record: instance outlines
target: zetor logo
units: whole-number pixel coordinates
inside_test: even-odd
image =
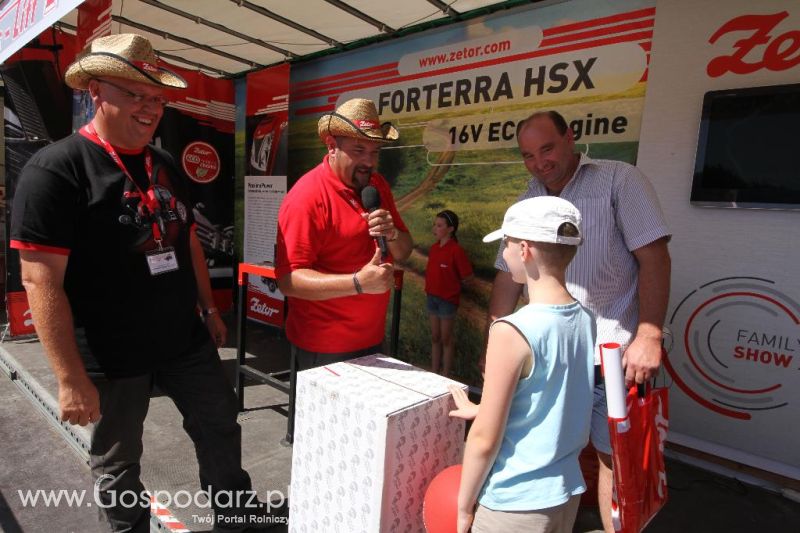
[[[800,64],[800,30],[793,30],[780,33],[774,31],[779,23],[789,16],[787,10],[770,15],[743,15],[730,20],[721,26],[709,39],[709,43],[713,44],[725,34],[746,32],[733,45],[734,53],[715,57],[707,64],[707,74],[713,78],[719,77],[728,72],[736,74],[748,74],[764,68],[774,71],[780,71],[789,69]]]
[[[215,148],[209,144],[201,141],[195,141],[186,146],[182,155],[182,163],[184,170],[193,181],[200,183],[208,183],[213,181],[219,174],[221,165],[220,158]]]
[[[688,397],[704,407],[724,416],[742,420],[786,406],[800,382],[800,303],[778,290],[774,281],[755,277],[730,277],[705,283],[685,296],[670,317],[669,326],[675,334],[674,345],[663,362],[672,379]]]
[[[371,129],[379,128],[380,126],[378,122],[370,120],[356,120],[355,122],[357,126],[358,127],[364,129],[368,128]]]
[[[250,310],[256,313],[267,317],[271,317],[280,311],[276,308],[271,307],[257,298],[253,296],[250,300]]]

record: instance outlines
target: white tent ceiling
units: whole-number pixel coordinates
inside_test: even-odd
[[[401,35],[418,25],[457,22],[481,12],[487,12],[527,3],[516,0],[375,0],[114,0],[112,7],[112,33],[136,32],[148,37],[163,60],[187,68],[198,68],[213,75],[229,76],[326,51],[348,50],[367,40]],[[65,29],[77,26],[77,9],[63,19]]]

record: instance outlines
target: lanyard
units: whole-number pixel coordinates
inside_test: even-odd
[[[367,212],[362,206],[360,200],[352,189],[347,187],[343,187],[330,165],[329,156],[326,155],[324,161],[325,172],[329,173],[329,177],[338,185],[336,191],[339,195],[354,211],[360,215],[367,213]]]
[[[368,212],[362,207],[353,191],[349,189],[340,189],[338,192],[348,205],[354,209],[359,215],[366,213]]]
[[[152,211],[152,207],[148,205],[149,196],[140,188],[129,172],[113,146],[100,136],[97,132],[92,122],[80,129],[80,134],[98,144],[102,146],[127,178],[139,192],[142,204],[147,207]],[[144,159],[145,169],[148,179],[152,181],[153,171],[152,157],[149,149],[145,146],[144,153]],[[161,248],[162,234],[158,223],[155,220],[152,225],[153,237],[160,250]]]

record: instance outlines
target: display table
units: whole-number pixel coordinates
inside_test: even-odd
[[[238,399],[239,412],[244,410],[244,397],[245,377],[268,385],[287,393],[289,397],[287,433],[283,443],[290,445],[293,441],[295,401],[297,366],[294,354],[291,355],[289,369],[270,373],[263,372],[246,364],[246,347],[247,311],[247,294],[250,275],[258,276],[277,281],[274,266],[265,264],[238,263],[238,317],[236,342],[237,348],[235,389]],[[390,354],[395,355],[397,350],[399,334],[400,313],[404,270],[396,269],[394,273],[394,289],[392,307],[392,318],[390,334]],[[288,385],[285,379],[288,374]]]
[[[447,385],[466,386],[384,355],[372,355],[298,372],[297,378],[296,421],[292,460],[289,532],[338,532],[347,533],[388,531],[423,532],[422,511],[425,490],[434,476],[447,467],[462,462],[465,423],[463,419],[449,417],[448,413],[454,406]]]
[[[291,373],[291,369],[283,370],[277,372],[267,373],[258,370],[245,363],[246,347],[247,309],[247,293],[250,274],[276,280],[274,266],[240,263],[238,269],[238,318],[236,344],[237,348],[235,389],[238,399],[240,412],[244,409],[244,382],[246,377],[261,383],[267,384],[288,394],[291,386],[279,378]]]

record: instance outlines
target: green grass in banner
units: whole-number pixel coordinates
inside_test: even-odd
[[[397,199],[409,193],[420,184],[431,168],[426,159],[427,151],[421,144],[423,127],[400,127],[400,139],[395,143],[388,145],[382,149],[379,164],[379,171],[385,176],[392,186],[393,196]]]
[[[436,213],[444,209],[452,209],[460,218],[460,227],[458,233],[459,242],[467,251],[477,275],[488,280],[494,276],[494,263],[498,249],[496,244],[484,244],[481,240],[484,235],[499,227],[506,209],[526,190],[529,175],[523,164],[513,164],[452,166],[446,175],[434,188],[404,211],[402,215],[411,232],[416,244],[427,252],[432,242],[431,227]],[[638,143],[591,144],[590,156],[595,158],[631,161],[635,160]],[[519,157],[516,149],[492,151],[492,159],[510,161]],[[480,159],[483,154],[475,152],[457,153],[455,163],[469,163]],[[398,190],[406,180],[415,181],[414,177],[403,173],[394,191]],[[585,152],[586,147],[579,144],[578,149]],[[396,193],[396,198],[402,197]]]
[[[288,175],[287,179],[289,188],[296,180],[319,163],[327,152],[317,133],[318,116],[307,119],[293,119],[289,125],[288,152]]]
[[[430,357],[430,330],[426,304],[426,295],[423,289],[423,280],[406,275],[406,280],[403,288],[399,339],[398,346],[398,358],[420,367],[429,369],[431,364]],[[454,372],[458,380],[471,384],[480,385],[482,379],[476,365],[483,347],[483,331],[464,318],[464,314],[461,309],[456,319],[455,331],[456,343],[456,355],[454,363]],[[389,338],[392,315],[391,305],[387,317],[386,336]]]
[[[458,214],[461,222],[458,234],[460,244],[465,248],[481,283],[468,284],[462,296],[462,304],[456,323],[457,376],[465,382],[480,384],[477,361],[483,348],[483,319],[488,303],[490,282],[495,274],[494,264],[498,248],[497,243],[485,244],[481,241],[483,235],[499,227],[505,210],[525,191],[529,177],[516,147],[489,151],[458,151],[444,174],[436,172],[435,163],[443,154],[430,153],[421,145],[425,122],[437,118],[462,115],[460,113],[435,113],[415,118],[415,124],[398,124],[401,136],[396,146],[390,145],[382,150],[379,170],[391,183],[395,199],[399,201],[417,189],[428,178],[431,189],[403,208],[402,215],[411,232],[417,249],[426,254],[433,241],[431,228],[436,212],[449,208]],[[430,335],[424,289],[425,256],[414,256],[409,262],[403,294],[398,356],[420,366],[430,367]],[[317,135],[317,117],[292,121],[290,129],[289,185],[320,162],[326,151]],[[618,160],[635,164],[638,142],[591,144],[587,149],[591,158]],[[643,84],[620,96],[631,98],[643,96]],[[562,101],[560,105],[594,101],[602,98],[579,98],[574,100]],[[501,111],[518,110],[523,106],[511,105]],[[586,153],[587,145],[580,144],[577,149]],[[542,103],[538,107],[542,109],[553,107]],[[387,335],[391,319],[390,315],[387,319]],[[499,107],[490,112],[500,112]]]
[[[455,328],[456,342],[456,360],[454,364],[456,375],[460,377],[466,383],[478,386],[482,386],[482,378],[478,369],[478,360],[483,350],[484,343],[483,328],[479,327],[464,318],[463,314],[459,314],[456,320]]]
[[[476,273],[480,277],[488,279],[494,275],[494,261],[498,246],[484,244],[481,240],[485,234],[499,227],[503,214],[507,208],[525,188],[526,178],[523,165],[504,165],[500,166],[474,166],[452,167],[447,174],[434,188],[403,212],[403,219],[409,227],[416,243],[422,246],[426,252],[432,243],[431,227],[437,212],[449,208],[459,216],[460,222],[458,233],[459,242],[467,251]]]
[[[458,234],[460,244],[466,249],[478,278],[490,283],[495,273],[494,264],[498,248],[498,243],[484,244],[481,237],[500,226],[504,212],[526,188],[529,175],[521,163],[513,164],[451,166],[447,173],[435,187],[401,213],[418,248],[426,254],[433,241],[431,226],[436,213],[444,209],[451,209],[459,215],[460,223]],[[414,363],[429,364],[430,336],[424,293],[420,285],[406,282],[401,315],[400,353]],[[479,384],[480,380],[476,367],[483,345],[482,313],[465,314],[463,304],[456,324],[457,352],[460,358],[459,376],[468,383]],[[590,157],[634,162],[638,143],[592,144],[589,151]],[[481,311],[487,309],[489,295],[486,283],[476,287],[469,285],[462,296],[462,300],[471,300]],[[478,163],[489,154],[476,152],[458,153],[455,162]],[[492,159],[498,161],[514,161],[519,157],[517,149],[493,151]],[[399,192],[407,182],[418,183],[421,177],[403,173],[395,186],[396,197],[401,198]],[[412,260],[408,267],[424,276],[425,260],[421,258]],[[586,146],[580,144],[579,151],[586,151]]]
[[[638,142],[623,142],[619,143],[611,143],[595,144],[589,145],[587,155],[593,159],[606,159],[626,162],[632,164],[636,163],[638,148]],[[587,145],[576,144],[576,149],[583,153],[587,153]]]

